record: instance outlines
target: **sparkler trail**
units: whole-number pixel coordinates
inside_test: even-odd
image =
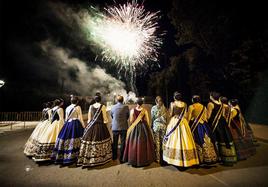
[[[126,74],[130,74],[131,86],[136,92],[135,86],[136,66],[144,66],[147,61],[157,61],[159,55],[158,50],[162,44],[162,34],[157,32],[159,28],[158,24],[159,16],[159,12],[148,12],[145,10],[143,5],[139,5],[135,0],[122,5],[109,6],[105,8],[103,13],[92,7],[91,8],[92,17],[86,20],[85,27],[89,34],[89,38],[101,51],[102,60],[116,64],[119,69],[119,73],[122,69]]]

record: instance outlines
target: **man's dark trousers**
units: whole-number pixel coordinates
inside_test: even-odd
[[[125,147],[125,143],[126,139],[127,130],[118,130],[116,131],[112,131],[113,133],[113,143],[112,148],[113,156],[113,160],[116,160],[117,158],[117,153],[118,143],[119,135],[121,139],[120,154],[120,162],[122,162],[123,158],[124,151]]]

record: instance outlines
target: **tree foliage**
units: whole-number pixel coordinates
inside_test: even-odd
[[[244,109],[249,105],[250,99],[254,97],[255,91],[263,80],[265,70],[267,69],[268,35],[265,6],[261,2],[248,4],[239,0],[235,2],[221,1],[173,0],[171,9],[169,13],[169,17],[172,24],[176,30],[175,39],[179,49],[178,53],[167,62],[168,67],[151,75],[149,83],[150,92],[155,95],[159,94],[164,96],[171,100],[173,90],[183,91],[188,99],[194,94],[200,94],[204,99],[208,98],[208,91],[215,90],[230,98],[238,98],[241,104]]]

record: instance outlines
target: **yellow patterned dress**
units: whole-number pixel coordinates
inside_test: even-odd
[[[185,117],[187,107],[185,103],[180,101],[176,101],[173,103],[171,103],[171,111],[172,117],[167,127],[167,128],[163,143],[163,160],[170,164],[182,167],[188,167],[199,164],[198,153],[195,144],[188,122]]]

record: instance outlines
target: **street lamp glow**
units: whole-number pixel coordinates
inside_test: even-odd
[[[0,89],[3,85],[4,87],[5,82],[2,80],[0,80]]]

